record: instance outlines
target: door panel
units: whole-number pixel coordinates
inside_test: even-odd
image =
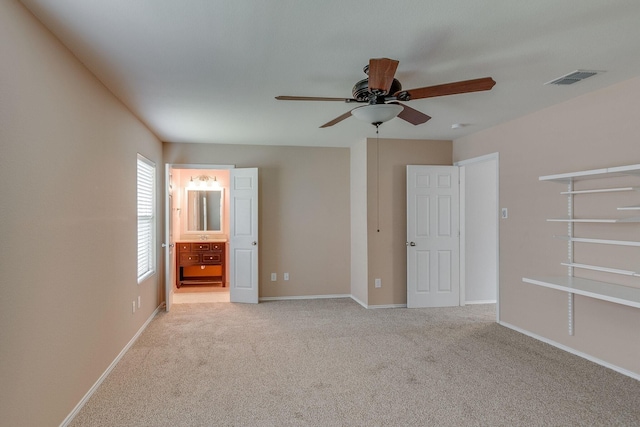
[[[232,267],[230,273],[230,301],[242,303],[257,303],[259,297],[258,286],[258,168],[248,168],[244,169],[231,169],[230,215],[232,219],[230,230],[230,255]]]
[[[458,168],[453,166],[407,166],[407,243],[407,307],[439,307],[459,305],[459,203]]]

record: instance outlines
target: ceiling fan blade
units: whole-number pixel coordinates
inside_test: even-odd
[[[351,110],[342,115],[328,122],[321,126],[320,127],[320,128],[324,128],[332,126],[350,117],[351,115]]]
[[[426,122],[431,119],[431,117],[423,113],[404,104],[394,102],[393,104],[401,105],[404,109],[399,114],[397,117],[406,121],[414,125],[422,124]]]
[[[275,98],[276,100],[299,101],[340,101],[349,103],[350,102],[356,102],[356,100],[351,98],[344,98],[322,97],[316,97],[294,96],[276,96]]]
[[[497,83],[490,77],[476,79],[456,82],[433,86],[406,90],[394,95],[405,93],[409,94],[409,99],[419,99],[457,94],[481,91],[489,90]]]
[[[380,58],[376,59],[370,59],[368,73],[368,86],[370,92],[376,95],[384,95],[388,94],[397,68],[399,63],[399,61],[386,58]]]

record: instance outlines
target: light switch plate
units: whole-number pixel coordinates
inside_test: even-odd
[[[508,209],[506,208],[502,208],[501,211],[501,218],[503,219],[507,219],[508,217]]]

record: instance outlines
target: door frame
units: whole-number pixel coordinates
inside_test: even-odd
[[[165,304],[165,310],[169,312],[172,304],[173,286],[173,281],[175,266],[175,262],[172,262],[171,250],[173,247],[175,255],[175,242],[170,241],[170,235],[171,217],[172,213],[169,206],[170,181],[171,171],[175,169],[187,170],[194,169],[226,170],[235,169],[236,165],[208,164],[191,164],[165,163],[164,202],[165,208],[163,249],[164,263],[165,269],[164,274]]]
[[[496,245],[495,245],[496,259],[496,322],[500,322],[500,255],[499,249],[500,245],[499,221],[498,212],[500,212],[499,171],[499,152],[489,154],[456,162],[453,165],[460,167],[460,264],[461,268],[460,275],[460,306],[465,305],[466,275],[466,205],[465,201],[466,189],[466,179],[465,166],[476,163],[480,163],[495,160],[496,168],[496,178],[495,182],[496,198],[495,210],[496,230]]]

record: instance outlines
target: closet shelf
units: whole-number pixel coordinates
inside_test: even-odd
[[[611,177],[625,175],[640,175],[640,164],[631,165],[583,171],[543,176],[538,177],[540,181],[550,181],[562,183],[568,183],[572,181],[590,179]]]
[[[611,245],[628,246],[640,247],[640,242],[634,241],[611,240],[607,239],[583,238],[564,236],[555,235],[552,237],[573,242],[584,243],[607,244]]]
[[[635,223],[640,222],[640,217],[627,217],[629,218],[607,219],[597,219],[595,218],[587,219],[586,218],[580,219],[571,218],[573,219],[547,219],[547,221],[552,222],[582,223]]]
[[[591,270],[623,275],[630,276],[640,277],[640,275],[636,272],[627,270],[604,267],[584,264],[576,263],[562,262],[561,265],[576,268]]]
[[[609,283],[573,277],[535,277],[531,278],[522,278],[524,282],[593,298],[633,307],[640,308],[640,288],[630,287]]]
[[[631,191],[640,191],[640,187],[620,187],[618,188],[610,188],[596,189],[578,190],[561,192],[560,194],[564,195],[568,195],[600,193],[620,192]]]
[[[616,209],[622,211],[631,210],[640,210],[640,205],[635,205],[637,206],[629,206],[623,207],[619,207]]]

